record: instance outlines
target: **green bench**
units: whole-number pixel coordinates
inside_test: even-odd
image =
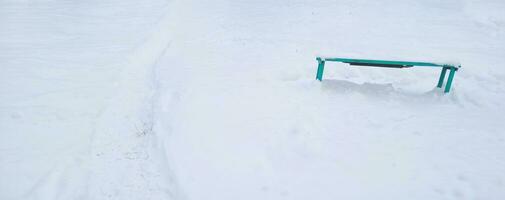
[[[377,67],[398,68],[408,68],[416,66],[425,67],[436,67],[441,68],[441,72],[440,77],[438,81],[437,87],[442,88],[447,70],[450,70],[449,74],[445,88],[444,92],[447,93],[450,91],[453,79],[456,71],[461,67],[460,65],[442,64],[423,62],[416,62],[398,61],[376,60],[359,59],[339,58],[327,58],[317,57],[318,67],[316,77],[317,80],[322,81],[325,63],[328,62],[337,62],[346,63],[350,65],[363,66]]]

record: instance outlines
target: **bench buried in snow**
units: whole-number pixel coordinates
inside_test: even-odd
[[[402,61],[380,60],[360,59],[342,58],[320,57],[315,58],[318,62],[318,67],[316,77],[317,80],[322,81],[323,74],[324,70],[325,62],[337,62],[346,63],[350,65],[361,66],[378,67],[395,68],[399,68],[422,67],[436,67],[441,68],[441,72],[437,87],[442,88],[447,70],[450,70],[449,75],[445,86],[444,93],[449,93],[455,73],[462,65],[448,64],[443,64],[427,62],[418,62]]]

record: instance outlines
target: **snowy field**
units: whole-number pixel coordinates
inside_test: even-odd
[[[211,1],[173,0],[120,1],[0,0],[0,199],[186,199],[190,200],[257,199],[385,199],[448,199],[505,200],[505,2],[500,0],[380,0],[282,0],[215,0]],[[462,68],[456,75],[451,93],[447,94],[435,87],[440,70],[431,68],[395,69],[356,67],[327,62],[324,82],[315,81],[316,56],[324,56],[461,63]]]

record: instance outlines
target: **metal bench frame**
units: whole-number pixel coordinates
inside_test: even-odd
[[[444,93],[449,93],[451,88],[455,73],[462,66],[458,65],[459,66],[448,64],[441,64],[425,62],[417,62],[399,61],[377,60],[360,59],[338,58],[327,58],[317,57],[316,59],[318,62],[318,67],[316,77],[317,80],[322,81],[323,77],[324,67],[326,62],[337,62],[346,63],[350,65],[367,66],[376,67],[399,68],[408,68],[416,66],[427,67],[437,67],[442,68],[440,76],[438,82],[437,87],[442,88],[447,70],[450,70],[446,85],[445,86]]]

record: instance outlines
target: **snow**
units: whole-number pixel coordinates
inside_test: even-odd
[[[144,128],[146,112],[144,108],[151,91],[147,84],[153,57],[159,56],[167,45],[167,39],[157,39],[161,48],[153,40],[159,37],[156,33],[166,34],[167,30],[157,29],[158,24],[162,25],[169,4],[164,1],[149,1],[144,4],[123,1],[57,2],[48,1],[28,2],[2,1],[0,22],[3,27],[0,31],[1,70],[0,87],[1,166],[0,199],[74,199],[139,198],[157,195],[153,190],[165,195],[158,185],[148,185],[144,177],[150,177],[154,180],[158,170],[143,166],[152,165],[145,157],[147,139],[134,137]]]
[[[226,0],[202,1],[185,0],[111,1],[0,1],[0,199],[505,199],[505,117],[505,72],[502,59],[505,55],[505,3],[498,0],[475,1],[395,0],[230,1]],[[315,81],[316,55],[374,59],[426,61],[440,63],[461,63],[462,67],[456,74],[451,93],[445,94],[435,86],[440,72],[437,68],[392,69],[349,66],[337,63],[326,63],[324,82]]]

